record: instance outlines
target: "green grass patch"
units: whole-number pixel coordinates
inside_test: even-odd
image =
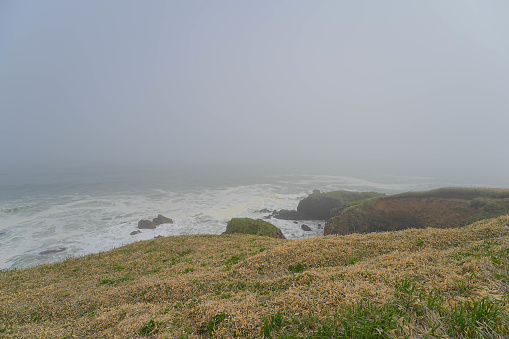
[[[306,264],[299,263],[295,265],[289,265],[288,268],[289,271],[294,273],[298,273],[303,272],[306,268]]]
[[[225,312],[223,312],[221,313],[216,315],[212,317],[207,326],[207,331],[210,337],[211,335],[211,338],[214,332],[217,328],[219,324],[225,320],[227,315]]]
[[[165,323],[163,322],[156,322],[152,319],[138,331],[138,334],[141,335],[145,336],[146,335],[158,333],[165,325]]]

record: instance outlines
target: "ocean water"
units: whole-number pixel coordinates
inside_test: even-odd
[[[356,191],[376,191],[390,194],[413,190],[424,190],[447,185],[432,178],[400,177],[385,177],[381,180],[366,180],[352,177],[321,175],[264,174],[214,170],[173,171],[169,170],[117,171],[86,171],[0,173],[0,269],[16,269],[60,261],[73,257],[100,252],[138,241],[151,239],[158,236],[169,236],[193,234],[220,234],[225,231],[227,222],[234,217],[262,218],[268,214],[260,210],[296,209],[299,201],[316,189],[326,192],[341,189]],[[323,235],[323,221],[305,221],[312,231],[302,231],[300,223],[296,224],[292,221],[270,219],[269,221],[279,227],[288,239],[309,238]],[[159,225],[155,230],[143,230],[134,236],[139,219],[153,219],[159,214],[172,218],[175,223]]]

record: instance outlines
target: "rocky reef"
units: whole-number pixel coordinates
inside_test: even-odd
[[[336,234],[343,235],[354,233],[362,233],[400,230],[410,228],[424,228],[428,227],[443,228],[453,228],[463,226],[479,220],[509,214],[509,190],[503,189],[469,188],[456,187],[417,192],[410,192],[389,196],[376,196],[355,202],[327,221],[324,231],[324,235]]]
[[[236,234],[234,233],[248,234],[271,237],[281,239],[286,239],[280,229],[268,222],[262,220],[258,220],[247,218],[233,218],[228,222],[226,230],[223,234]]]
[[[173,223],[172,219],[159,214],[158,216],[151,221],[149,220],[143,219],[138,222],[138,228],[141,229],[154,229],[159,225],[164,224]],[[135,235],[133,234],[131,233],[131,235]]]

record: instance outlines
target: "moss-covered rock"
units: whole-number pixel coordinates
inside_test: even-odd
[[[274,238],[285,239],[285,237],[279,228],[268,222],[262,220],[258,220],[247,218],[233,218],[228,222],[225,234],[232,234],[236,233],[257,235],[261,236],[265,236]]]
[[[319,220],[326,220],[333,216],[338,214],[346,208],[359,203],[366,199],[385,196],[384,194],[375,192],[358,192],[339,190],[341,191],[335,191],[324,193],[314,193],[299,202],[297,209],[298,212],[309,215]]]
[[[420,192],[409,192],[387,197],[381,197],[364,200],[345,209],[328,221],[324,229],[324,235],[334,234],[347,235],[345,234],[403,230],[401,229],[430,227],[441,228],[453,228],[463,226],[479,220],[509,214],[509,190],[503,189],[489,189],[456,187],[454,188],[444,188]]]

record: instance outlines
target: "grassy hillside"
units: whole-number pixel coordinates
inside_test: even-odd
[[[166,338],[248,337],[315,338],[347,337],[360,338],[387,337],[452,338],[509,337],[509,215],[454,229],[413,229],[395,232],[320,237],[306,240],[288,240],[239,234],[215,236],[205,235],[170,237],[135,243],[107,252],[17,271],[0,272],[0,338],[65,338],[100,337],[134,338],[139,337]]]

